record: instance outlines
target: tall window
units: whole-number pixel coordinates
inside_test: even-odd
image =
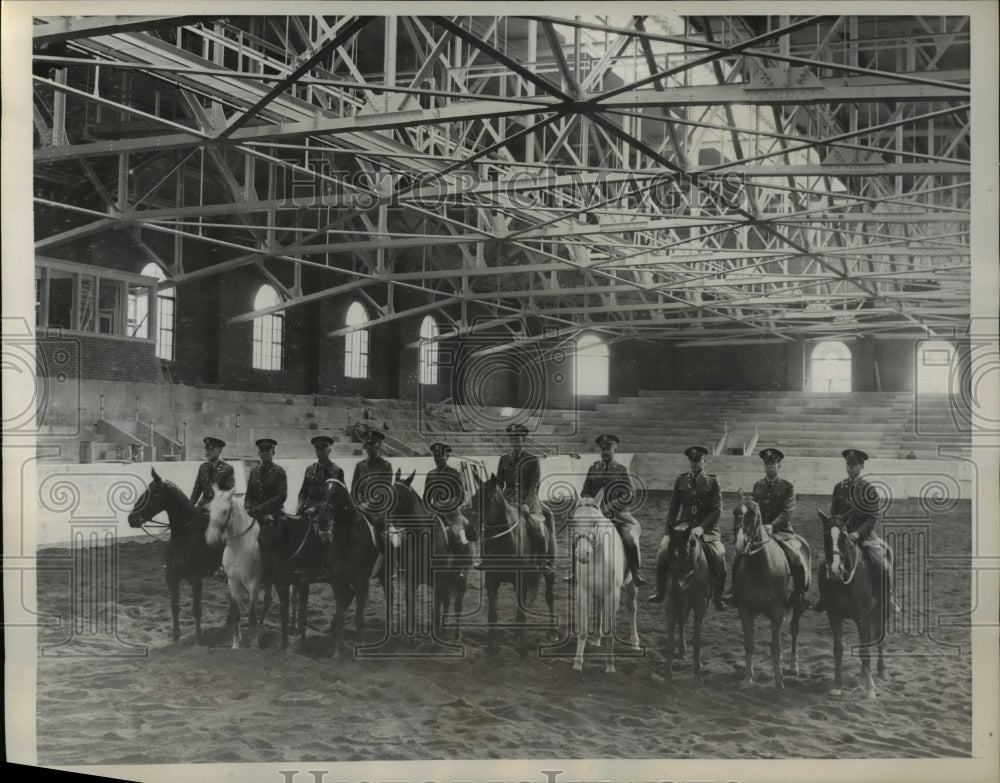
[[[420,331],[420,338],[418,362],[419,366],[419,379],[421,384],[428,385],[438,384],[438,343],[432,340],[437,337],[439,332],[436,322],[430,315],[423,319]]]
[[[345,336],[345,377],[360,378],[367,378],[369,362],[369,334],[367,329],[356,329]],[[348,310],[346,318],[346,326],[351,327],[361,326],[369,321],[367,312],[363,305],[355,301]]]
[[[282,365],[284,316],[282,312],[273,312],[253,319],[253,336],[252,365],[254,369],[271,370],[282,370]],[[253,309],[257,310],[280,304],[280,298],[277,292],[272,286],[265,284],[260,287],[254,299]]]
[[[156,357],[172,362],[174,356],[174,340],[176,289],[172,287],[159,289],[157,293],[156,328]],[[147,327],[142,327],[142,321],[148,318],[148,307],[143,306],[144,299],[130,297],[129,306],[129,324],[131,329],[133,323],[143,332],[139,336],[148,337]],[[151,262],[142,269],[141,274],[162,281],[166,279],[162,269],[156,264]],[[135,302],[134,317],[133,321],[133,302]]]
[[[852,368],[851,353],[849,349],[844,343],[837,341],[825,341],[817,344],[813,350],[810,361],[809,391],[816,392],[828,392],[847,393],[852,391]]]
[[[609,348],[595,335],[590,334],[580,337],[576,344],[576,395],[581,396],[606,396],[609,392]]]
[[[959,394],[958,383],[960,375],[957,371],[955,346],[945,341],[925,341],[918,344],[916,368],[916,388],[918,393],[945,394]]]

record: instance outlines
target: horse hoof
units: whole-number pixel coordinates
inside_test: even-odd
[[[572,670],[574,671],[581,672],[582,674],[583,669],[582,664],[574,662],[572,666]]]
[[[607,674],[612,674],[616,673],[616,669],[613,665],[609,665],[605,667],[604,673]]]
[[[832,697],[842,697],[843,694],[841,689],[840,688],[836,688],[831,690],[829,695]]]
[[[874,687],[866,692],[866,698],[869,700],[877,700],[877,694]]]

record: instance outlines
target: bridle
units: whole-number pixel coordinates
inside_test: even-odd
[[[520,521],[520,509],[515,509],[514,521],[501,532],[489,535],[485,535],[485,530],[487,526],[484,523],[484,534],[481,539],[484,541],[494,540],[512,534],[516,529]],[[484,515],[488,520],[490,509],[501,504],[497,500],[497,495],[500,491],[498,486],[494,485],[491,491],[493,493],[489,500],[488,506]],[[503,504],[507,505],[504,499]]]
[[[856,574],[861,558],[860,548],[855,545],[855,550],[853,553],[853,562],[849,573],[842,573],[840,580],[841,584],[847,585],[852,582]],[[840,543],[841,540],[850,544],[850,540],[847,535],[846,531],[838,525],[835,525],[830,528],[836,527],[839,532],[837,552],[844,561],[848,560],[845,550],[845,544]],[[828,575],[831,567],[827,564]]]
[[[745,521],[748,514],[752,509],[745,501],[736,508],[742,507],[744,511],[740,518],[740,522],[737,529],[743,532],[747,539],[747,543],[746,548],[742,554],[747,557],[751,557],[761,551],[772,539],[767,536],[758,510],[754,515],[757,523],[754,531],[761,537],[755,540]]]

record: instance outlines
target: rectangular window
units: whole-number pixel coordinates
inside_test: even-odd
[[[369,350],[367,330],[361,329],[350,333],[346,337],[345,373],[347,377],[368,378],[368,360]]]
[[[254,369],[271,370],[282,370],[282,348],[283,314],[277,313],[259,317],[253,320],[253,365]]]

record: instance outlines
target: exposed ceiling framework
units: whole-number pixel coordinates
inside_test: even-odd
[[[351,291],[376,307],[378,324],[438,309],[455,335],[503,325],[516,335],[520,313],[531,313],[556,334],[595,330],[608,339],[639,337],[696,345],[853,335],[945,336],[968,321],[970,304],[969,30],[967,17],[377,17],[277,16],[273,17],[72,17],[35,20],[34,86],[36,251],[66,257],[104,233],[124,231],[142,258],[155,259],[176,286],[253,265],[280,286],[283,310]]]

